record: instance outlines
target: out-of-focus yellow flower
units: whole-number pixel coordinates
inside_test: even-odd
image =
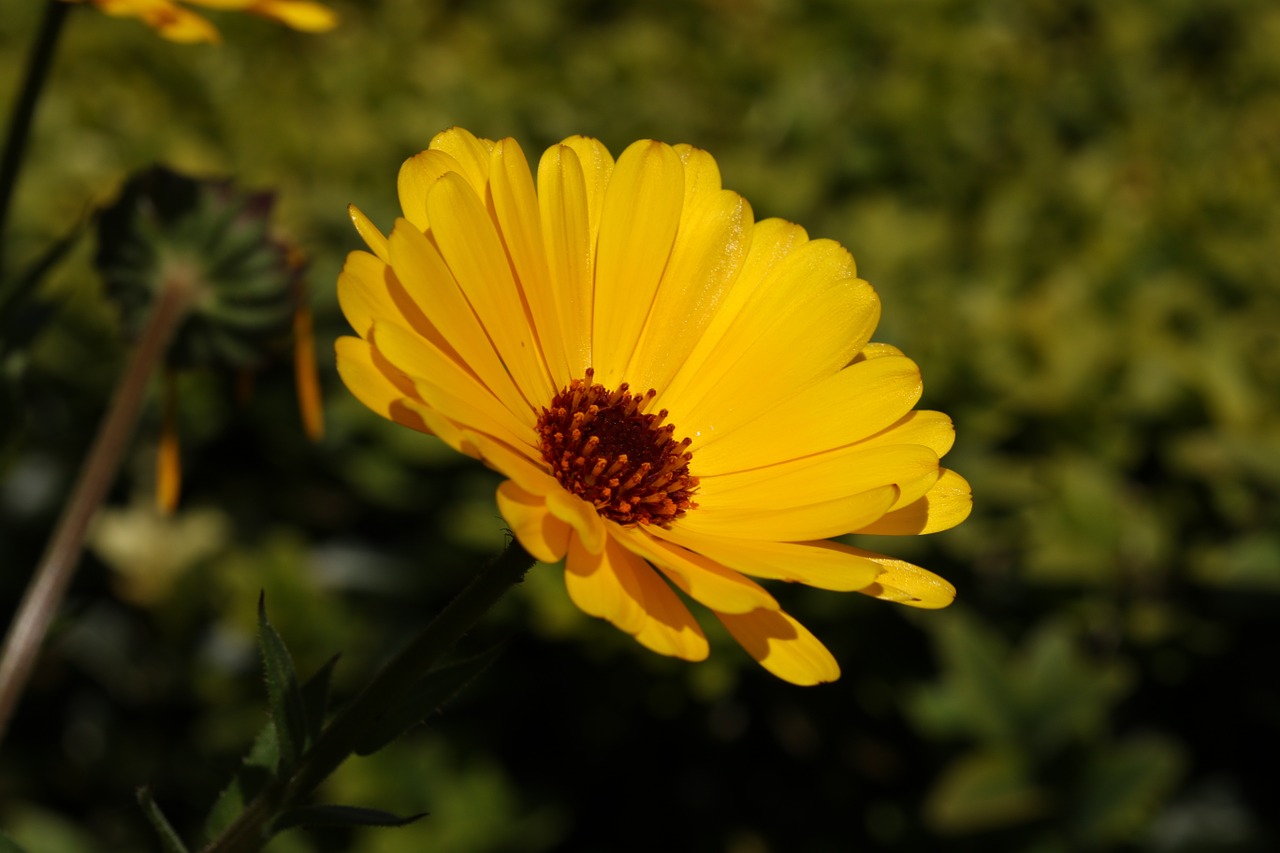
[[[104,508],[96,514],[89,532],[90,547],[113,571],[112,583],[120,598],[141,606],[152,606],[162,603],[186,572],[226,547],[230,533],[228,518],[217,510],[205,509],[192,510],[177,516],[159,513],[143,504],[126,508]]]
[[[508,476],[497,492],[498,507],[521,544],[542,562],[564,561],[567,590],[580,609],[613,623],[658,653],[699,661],[708,654],[708,641],[677,590],[710,609],[750,654],[775,675],[800,685],[832,681],[840,671],[828,650],[750,576],[866,594],[929,609],[949,605],[955,588],[923,568],[830,540],[847,533],[912,535],[960,524],[972,508],[969,485],[938,462],[954,442],[953,424],[944,413],[912,410],[923,391],[918,367],[892,346],[869,342],[881,313],[878,298],[843,247],[776,218],[757,222],[744,198],[723,189],[715,161],[703,150],[648,141],[634,143],[616,161],[598,141],[575,136],[546,151],[534,176],[519,146],[510,139],[494,143],[454,128],[401,168],[398,185],[404,215],[386,237],[354,207],[352,220],[372,252],[351,253],[337,284],[341,307],[360,337],[337,341],[338,369],[351,392],[382,416],[435,436]]]
[[[218,31],[207,19],[185,7],[191,5],[221,10],[247,12],[278,21],[298,30],[310,32],[322,32],[333,28],[338,21],[333,11],[322,5],[308,0],[87,0],[105,13],[116,16],[139,18],[167,39],[183,43],[216,42],[220,37]],[[69,0],[73,2],[86,2],[86,0]]]

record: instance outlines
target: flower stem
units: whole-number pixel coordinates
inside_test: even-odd
[[[268,838],[269,824],[281,811],[300,804],[353,753],[359,737],[389,706],[435,666],[441,657],[512,587],[520,582],[535,561],[513,537],[504,552],[485,567],[460,594],[375,676],[362,692],[327,725],[314,745],[303,754],[291,778],[273,780],[218,837],[200,853],[248,853],[259,850]]]
[[[193,296],[189,281],[175,279],[165,284],[135,350],[116,387],[111,402],[83,464],[77,482],[11,624],[0,657],[0,741],[29,677],[46,633],[70,581],[80,556],[87,527],[116,475],[129,440],[136,426],[148,381],[161,360],[172,337],[191,304]]]
[[[60,0],[47,0],[34,48],[29,59],[21,90],[13,108],[0,161],[0,281],[4,274],[4,255],[6,227],[13,194],[36,106],[46,81],[65,18],[72,5]]]

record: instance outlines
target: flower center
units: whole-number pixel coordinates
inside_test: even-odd
[[[699,481],[689,473],[691,439],[674,440],[674,425],[662,423],[668,413],[665,409],[653,415],[642,411],[657,394],[651,389],[643,395],[632,395],[626,382],[613,391],[593,382],[594,370],[588,369],[583,380],[574,380],[554,397],[549,407],[543,409],[538,421],[542,455],[564,488],[595,506],[601,515],[622,524],[654,524],[665,526],[697,505],[691,500]]]

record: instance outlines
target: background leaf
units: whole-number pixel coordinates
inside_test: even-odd
[[[370,827],[393,828],[405,826],[414,822],[425,816],[425,812],[405,817],[401,817],[381,810],[350,806],[319,804],[289,810],[281,815],[273,824],[273,832],[279,832],[296,827]]]
[[[308,743],[308,715],[291,656],[282,639],[267,619],[264,595],[259,598],[258,612],[260,645],[272,719],[275,729],[280,758],[278,772],[286,774],[294,767]]]
[[[1136,853],[1252,853],[1280,847],[1273,764],[1259,745],[1280,740],[1280,687],[1273,678],[1280,481],[1280,267],[1280,123],[1276,4],[1270,0],[1128,2],[664,0],[626,4],[583,0],[332,0],[343,26],[324,37],[296,33],[257,17],[211,11],[225,38],[216,49],[167,44],[135,21],[105,17],[84,3],[71,17],[37,121],[5,248],[13,270],[33,262],[134,171],[156,162],[278,193],[276,224],[307,253],[329,432],[319,445],[304,441],[286,352],[245,386],[235,374],[200,370],[180,375],[185,513],[215,515],[224,533],[205,551],[164,567],[144,535],[123,550],[93,546],[0,757],[0,827],[30,851],[136,850],[155,844],[131,794],[150,779],[183,837],[193,838],[264,721],[254,602],[263,588],[300,674],[343,652],[330,689],[339,705],[504,542],[493,494],[500,478],[431,438],[385,421],[351,398],[333,369],[331,341],[349,333],[333,285],[348,252],[362,248],[344,211],[353,201],[383,230],[397,217],[396,168],[449,125],[520,141],[530,159],[571,133],[596,135],[615,153],[641,137],[696,144],[714,154],[725,187],[743,194],[758,218],[781,216],[848,247],[883,303],[876,339],[901,347],[922,368],[925,408],[948,412],[958,428],[947,462],[975,485],[974,516],[934,537],[860,538],[854,544],[924,565],[954,582],[971,626],[853,596],[771,584],[769,590],[834,652],[845,676],[814,692],[777,685],[712,627],[713,654],[695,666],[658,657],[572,606],[557,567],[539,567],[469,640],[464,655],[506,639],[508,651],[434,720],[332,777],[321,797],[433,817],[391,832],[350,828],[278,836],[281,853],[513,850],[666,849],[677,823],[685,849],[736,851],[1060,851],[1071,844]],[[44,279],[36,295],[57,310],[5,365],[21,426],[0,452],[0,596],[13,613],[128,350],[82,240]],[[1051,807],[1038,817],[943,836],[921,815],[960,756],[1012,750]],[[1137,817],[1086,842],[1079,819],[1120,789],[1106,758],[1132,739],[1165,738],[1183,758]],[[145,421],[107,510],[144,512],[151,502],[155,420]],[[0,17],[0,101],[15,89],[40,5],[9,3]],[[947,650],[954,631],[977,658],[963,667]],[[135,578],[157,592],[143,601],[123,594]]]

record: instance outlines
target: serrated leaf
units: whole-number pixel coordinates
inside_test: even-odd
[[[355,751],[357,755],[366,756],[376,752],[422,721],[460,691],[494,662],[501,653],[501,647],[495,647],[479,655],[441,667],[425,676],[398,702],[393,705],[368,728],[357,741]]]
[[[231,782],[221,793],[210,812],[205,825],[205,839],[214,839],[243,811],[245,807],[274,777],[279,761],[279,750],[274,721],[269,721],[258,733],[251,748]],[[303,684],[301,690],[304,704],[307,709],[308,729],[316,737],[323,724],[323,711],[327,701],[332,672],[339,658],[336,654]]]
[[[274,722],[268,722],[259,732],[250,750],[229,785],[219,796],[211,810],[205,825],[205,837],[210,840],[216,837],[242,812],[247,804],[274,778],[275,770],[279,763],[279,751]]]
[[[291,809],[282,813],[272,824],[272,834],[296,827],[380,827],[393,828],[407,825],[425,817],[426,812],[403,817],[382,810],[350,806],[318,804]]]
[[[324,725],[325,713],[328,701],[332,672],[340,656],[334,655],[302,685],[301,693],[309,742],[313,742],[318,739]]]
[[[267,618],[265,608],[265,593],[259,599],[259,636],[272,720],[275,726],[279,749],[279,768],[281,773],[286,773],[293,768],[307,745],[307,714],[293,661],[283,640]]]
[[[138,789],[136,793],[137,800],[149,822],[159,838],[163,850],[167,853],[188,853],[188,850],[153,798],[149,787],[143,786]]]

